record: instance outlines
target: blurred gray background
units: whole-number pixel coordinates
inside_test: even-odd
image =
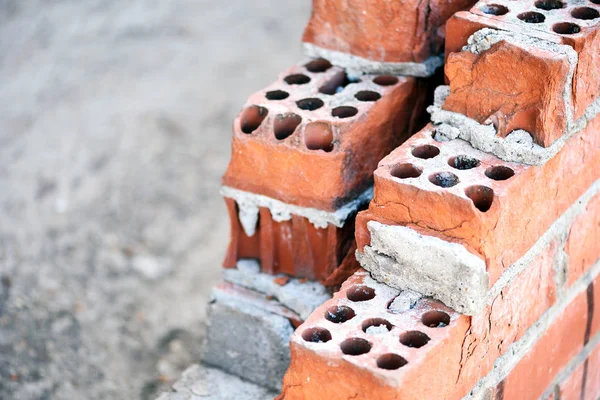
[[[248,95],[272,81],[280,71],[300,59],[300,36],[310,11],[310,0],[225,0],[0,0],[0,399],[152,399],[199,356],[206,306],[211,287],[219,278],[219,269],[227,242],[228,226],[225,208],[218,194],[220,179],[229,159],[231,122]]]

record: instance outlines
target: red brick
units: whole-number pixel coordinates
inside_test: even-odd
[[[413,309],[401,314],[393,314],[385,309],[398,291],[368,279],[364,272],[358,272],[343,285],[341,291],[312,314],[296,332],[291,340],[292,362],[284,381],[284,390],[280,399],[319,399],[323,398],[390,399],[462,399],[479,380],[490,372],[497,357],[505,353],[510,345],[521,338],[528,328],[555,302],[556,296],[553,264],[558,242],[553,242],[522,272],[513,280],[481,314],[473,317],[459,316],[435,301],[422,299]],[[442,329],[424,328],[418,317],[430,309],[442,310],[452,317],[450,325]],[[371,341],[372,349],[366,354],[355,356],[344,355],[339,346],[346,338],[359,337]],[[376,367],[376,359],[383,353],[397,353],[409,362],[397,371],[383,371]],[[426,333],[431,339],[424,347],[409,349],[398,342],[402,332],[415,330]],[[382,336],[368,335],[361,331],[361,323],[374,318],[382,318],[394,326],[390,332]],[[323,318],[327,310],[338,305],[350,306],[357,315],[344,323],[333,323]],[[305,331],[315,327],[325,328],[332,336],[332,340],[324,344],[306,343],[302,336]],[[375,298],[357,303],[348,299],[347,293],[353,287],[364,285],[375,288]]]
[[[486,260],[491,285],[495,283],[505,269],[524,255],[561,214],[581,196],[590,185],[600,177],[600,135],[596,135],[600,127],[600,116],[590,121],[585,129],[567,141],[559,153],[542,166],[530,166],[504,162],[491,155],[477,151],[462,141],[436,142],[432,137],[435,128],[428,126],[381,161],[375,173],[375,194],[368,210],[357,218],[357,235],[360,252],[368,239],[366,224],[368,220],[384,219],[395,224],[409,226],[423,233],[461,244]],[[450,166],[454,156],[466,155],[479,161],[479,166],[463,171]],[[504,180],[493,180],[485,172],[493,165],[511,169],[515,174]],[[431,182],[440,172],[442,177],[455,175],[459,181],[454,187],[441,187]],[[412,165],[420,172],[420,176],[404,178],[400,170]],[[417,153],[427,148],[431,149],[431,159]],[[447,184],[450,179],[442,179]]]
[[[559,384],[558,392],[559,396],[557,400],[569,400],[573,399],[582,400],[597,400],[600,396],[600,345],[597,345],[596,347],[584,362],[578,366],[568,378]]]
[[[506,0],[480,1],[468,12],[459,12],[448,20],[447,27],[446,54],[457,52],[467,43],[467,39],[475,32],[485,27],[515,32],[557,43],[569,45],[578,53],[578,63],[574,78],[574,86],[572,94],[572,103],[575,109],[575,118],[581,117],[588,106],[600,93],[600,70],[596,67],[600,62],[600,18],[587,19],[575,18],[572,14],[582,13],[579,9],[585,6],[583,13],[592,17],[600,10],[600,6],[590,1],[583,3],[573,0],[565,0],[561,2],[562,8],[548,11],[537,8],[533,2],[517,2]],[[543,15],[544,21],[539,23],[528,23],[520,19],[519,16],[531,16],[533,13]],[[573,24],[578,25],[579,32],[572,34],[563,34],[561,28],[569,27]],[[489,14],[492,4],[501,7],[500,15],[493,15]]]
[[[368,274],[359,271],[343,285],[341,290],[332,299],[316,310],[294,334],[290,343],[292,358],[291,365],[284,379],[284,389],[279,399],[338,399],[345,398],[364,399],[437,398],[436,393],[448,393],[453,390],[460,359],[460,353],[463,337],[468,327],[468,318],[461,317],[440,303],[427,299],[420,299],[413,309],[400,314],[393,314],[387,311],[388,304],[394,299],[398,292],[386,286],[365,280]],[[388,333],[370,334],[363,331],[363,324],[373,322],[373,318],[383,318],[391,329]],[[432,328],[424,325],[421,318],[429,311],[441,312],[434,316],[447,319],[448,326]],[[346,294],[356,288],[365,296],[350,300]],[[400,342],[400,336],[406,332],[420,332],[408,334],[404,341],[416,347],[409,347]],[[335,320],[344,322],[332,322],[324,317],[329,311]],[[331,339],[321,343],[309,342],[313,339]],[[376,290],[361,290],[365,285]],[[336,318],[345,312],[345,318]],[[346,340],[358,337],[356,342]],[[352,312],[345,309],[338,306],[348,307]],[[359,355],[348,354],[364,352]],[[391,370],[382,367],[397,368]],[[400,366],[404,361],[408,364]],[[372,292],[374,297],[368,296]]]
[[[463,114],[483,124],[493,123],[497,130],[498,136],[505,137],[515,130],[522,129],[530,133],[537,144],[547,147],[564,135],[567,129],[567,116],[568,110],[565,103],[564,94],[570,70],[570,66],[567,55],[521,43],[502,40],[478,55],[465,51],[450,54],[444,69],[450,86],[450,94],[442,107],[447,110]],[[514,74],[514,67],[519,64],[519,74]]]
[[[571,227],[565,248],[566,253],[569,257],[568,284],[569,285],[576,281],[579,277],[590,265],[599,260],[600,256],[600,195],[596,195],[588,204],[584,213],[578,216]]]
[[[464,393],[468,393],[478,380],[490,372],[496,359],[505,353],[509,346],[520,339],[526,332],[556,300],[556,290],[554,270],[553,266],[557,252],[558,242],[554,241],[507,286],[481,314],[472,317],[471,327],[463,345],[463,352],[461,374],[456,384]]]
[[[293,276],[318,280],[328,286],[335,286],[340,284],[358,268],[354,255],[356,247],[353,237],[354,227],[354,219],[349,217],[342,229],[330,224],[324,229],[317,228],[305,218],[294,216],[288,221],[277,222],[273,220],[268,209],[260,208],[260,215],[255,234],[251,236],[247,236],[239,220],[237,207],[233,199],[225,198],[230,218],[230,241],[224,264],[225,268],[233,268],[238,260],[244,258],[258,259],[264,272],[275,274],[283,273]]]
[[[284,72],[273,84],[251,96],[233,125],[232,157],[223,180],[224,185],[252,193],[265,195],[289,204],[329,211],[334,211],[355,198],[372,185],[372,175],[378,161],[412,134],[422,119],[427,92],[425,83],[409,77],[388,77],[382,81],[371,75],[363,75],[358,82],[350,82],[341,68],[331,66],[326,60],[318,60],[319,64],[297,65]],[[317,73],[314,65],[320,66]]]
[[[324,48],[358,56],[374,61],[393,62],[422,62],[431,56],[437,55],[443,47],[443,26],[448,18],[457,11],[468,8],[474,4],[475,0],[461,0],[457,1],[437,0],[426,2],[415,0],[400,2],[391,2],[383,0],[356,0],[350,3],[345,0],[313,0],[313,12],[304,33],[303,41]]]
[[[540,397],[559,373],[582,349],[592,336],[598,333],[600,326],[600,314],[598,305],[600,300],[600,278],[596,278],[594,282],[574,299],[554,322],[522,360],[514,368],[502,384],[504,398],[508,399],[517,398],[532,399]]]

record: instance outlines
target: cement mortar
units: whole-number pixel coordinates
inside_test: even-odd
[[[218,369],[209,367],[203,365],[195,364],[184,371],[180,380],[173,384],[172,391],[163,393],[155,400],[199,400],[200,398],[204,400],[271,400],[278,394],[268,389],[243,380],[233,375],[228,374]]]
[[[239,211],[239,217],[246,235],[251,236],[255,234],[258,219],[259,207],[268,208],[272,216],[273,220],[279,222],[291,220],[292,214],[306,218],[317,228],[325,229],[330,223],[340,228],[344,226],[346,219],[357,212],[361,206],[367,204],[373,198],[373,187],[368,189],[356,198],[333,212],[321,210],[315,208],[303,207],[285,203],[281,201],[262,195],[244,191],[226,186],[221,187],[221,195],[236,201]]]
[[[237,262],[237,268],[233,269],[223,269],[223,276],[225,280],[235,284],[261,293],[266,295],[275,297],[281,304],[298,314],[302,320],[306,320],[313,311],[331,297],[326,288],[318,282],[308,281],[302,282],[298,279],[292,278],[284,285],[280,285],[274,281],[279,277],[284,277],[284,275],[272,275],[260,272],[260,265],[256,260],[248,259],[242,259]]]
[[[357,258],[362,267],[370,272],[374,279],[398,289],[409,289],[427,296],[431,296],[441,301],[448,306],[463,314],[472,315],[479,313],[486,303],[489,281],[484,260],[466,250],[462,245],[451,243],[435,237],[423,235],[407,227],[385,225],[375,221],[369,221],[367,226],[371,235],[371,244],[364,247],[363,253],[357,252]]]
[[[443,65],[443,55],[433,56],[422,63],[408,62],[384,62],[374,61],[350,54],[324,48],[308,43],[303,43],[304,51],[305,55],[312,58],[322,58],[326,59],[335,65],[346,69],[347,74],[351,79],[359,77],[364,74],[393,75],[398,75],[420,77],[428,77],[434,74],[437,69]]]

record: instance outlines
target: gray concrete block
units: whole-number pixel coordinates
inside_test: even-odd
[[[163,393],[155,400],[237,400],[241,399],[250,400],[271,400],[278,394],[268,389],[243,380],[235,376],[226,373],[218,369],[212,368],[202,365],[193,365],[183,372],[182,378],[173,385],[173,391]]]
[[[290,363],[289,341],[294,329],[290,320],[300,320],[297,316],[274,300],[270,300],[258,293],[225,282],[213,290],[214,301],[208,306],[208,325],[204,359],[207,364],[215,366],[252,382],[277,390],[281,390],[281,381]]]

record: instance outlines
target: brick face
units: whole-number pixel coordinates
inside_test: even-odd
[[[508,399],[517,398],[532,399],[540,397],[558,374],[567,364],[574,357],[578,354],[586,343],[599,331],[600,323],[596,322],[600,319],[600,313],[596,306],[600,300],[600,278],[597,278],[588,288],[577,296],[566,308],[561,315],[557,318],[529,352],[514,368],[503,383],[504,398]]]
[[[565,250],[569,257],[568,284],[569,285],[576,281],[583,272],[592,264],[600,258],[600,218],[600,195],[596,195],[589,203],[584,213],[577,217],[570,230],[568,238],[566,243]]]
[[[502,40],[478,55],[465,51],[450,54],[444,69],[450,86],[450,93],[443,106],[445,110],[461,113],[483,124],[493,123],[499,136],[505,137],[515,130],[520,129],[530,132],[537,144],[547,147],[564,134],[567,127],[567,109],[563,97],[570,70],[570,66],[567,55],[544,48],[536,48],[530,45]],[[512,65],[520,64],[519,73],[514,75]],[[545,79],[537,79],[542,75]]]
[[[270,197],[288,204],[328,211],[334,211],[354,199],[373,184],[373,171],[380,160],[421,126],[427,93],[427,82],[409,77],[386,77],[381,81],[378,76],[366,75],[352,81],[343,69],[333,66],[323,59],[321,64],[313,65],[309,62],[297,65],[282,73],[276,82],[251,96],[233,124],[232,157],[223,179],[223,184],[237,189]]]
[[[569,45],[578,53],[578,63],[573,81],[572,103],[575,109],[575,118],[579,118],[584,114],[585,110],[598,96],[600,92],[600,71],[597,67],[600,56],[600,47],[599,18],[593,18],[586,20],[572,16],[573,11],[583,5],[596,13],[600,8],[596,3],[587,0],[585,4],[572,0],[563,0],[561,4],[562,8],[546,12],[535,7],[533,2],[517,2],[506,0],[502,0],[493,3],[506,8],[501,10],[501,15],[493,15],[488,1],[480,1],[470,11],[457,13],[448,20],[446,32],[446,55],[455,52],[459,52],[473,33],[485,27],[524,34],[551,42]],[[542,15],[543,21],[536,23],[528,23],[519,18],[528,15]]]
[[[555,400],[565,400],[573,399],[584,400],[597,400],[600,396],[600,345],[598,345],[584,362],[578,366],[568,378],[559,384],[558,388],[559,398]]]
[[[351,4],[346,0],[313,0],[313,11],[303,37],[303,41],[328,49],[351,54],[375,61],[394,62],[422,62],[441,51],[443,44],[443,29],[439,29],[454,12],[470,7],[476,2],[472,0],[449,1],[445,0],[434,0],[430,2],[423,2],[416,0],[409,0],[402,2],[391,2],[384,0],[354,0]]]
[[[238,260],[244,258],[258,259],[263,271],[272,274],[284,273],[292,276],[317,280],[329,286],[338,286],[359,267],[354,257],[356,246],[353,238],[354,218],[350,218],[342,228],[329,224],[325,229],[317,228],[305,218],[293,215],[289,221],[274,221],[269,210],[265,208],[260,208],[256,232],[251,236],[246,235],[239,220],[237,207],[234,200],[225,198],[231,223],[230,242],[224,262],[225,268],[233,268]]]

